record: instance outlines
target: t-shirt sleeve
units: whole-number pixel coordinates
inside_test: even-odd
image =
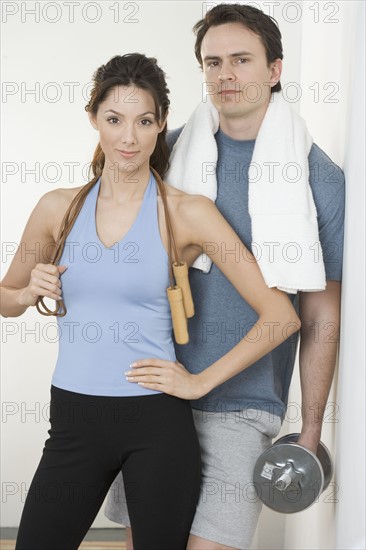
[[[341,281],[342,277],[343,250],[344,228],[345,196],[345,184],[344,175],[341,169],[314,143],[309,154],[310,183],[318,217],[319,235],[322,249],[326,275],[327,280]]]

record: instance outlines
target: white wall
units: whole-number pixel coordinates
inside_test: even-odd
[[[300,109],[316,142],[344,169],[346,180],[346,227],[344,269],[342,291],[342,323],[339,368],[334,380],[326,411],[322,439],[329,448],[335,461],[335,475],[330,486],[320,497],[318,503],[300,514],[288,515],[277,514],[267,509],[262,513],[253,548],[298,550],[317,549],[342,549],[365,548],[365,429],[364,336],[365,332],[364,297],[365,226],[364,222],[365,186],[365,134],[364,39],[365,5],[363,1],[321,3],[303,2],[301,65],[300,83],[303,92]],[[301,422],[296,421],[296,408],[300,400],[298,370],[293,377],[289,400],[294,404],[289,411],[289,421],[284,424],[281,434],[299,431]],[[315,19],[317,4],[319,9],[319,21]]]
[[[339,501],[336,511],[336,549],[341,550],[345,548],[366,549],[365,531],[365,398],[364,392],[365,386],[365,217],[364,213],[365,195],[365,82],[364,72],[365,62],[365,3],[361,2],[350,7],[352,27],[354,31],[350,39],[350,85],[347,115],[348,122],[345,137],[345,171],[347,179],[347,193],[346,197],[349,215],[346,222],[345,235],[346,252],[344,273],[345,281],[342,304],[342,315],[343,319],[341,336],[340,369],[337,399],[341,408],[337,442],[337,481],[339,485]]]
[[[39,22],[24,10],[34,7],[35,2],[7,2],[8,8],[18,7],[19,11],[7,17],[2,12],[3,50],[3,78],[8,94],[3,99],[3,191],[2,266],[5,271],[12,257],[13,242],[18,243],[31,210],[41,195],[56,187],[81,185],[83,178],[82,167],[90,161],[97,136],[88,124],[81,90],[89,81],[94,70],[115,54],[137,51],[156,56],[169,77],[172,105],[170,128],[182,124],[200,98],[201,78],[193,52],[192,26],[202,15],[205,8],[200,2],[130,2],[120,2],[120,23],[113,23],[115,12],[110,9],[116,2],[82,3],[75,10],[74,22],[69,22],[69,8],[62,2],[40,14]],[[301,101],[295,101],[293,106],[305,116],[315,141],[341,166],[345,165],[350,179],[347,199],[350,223],[347,227],[347,243],[352,243],[360,233],[361,203],[364,181],[357,167],[359,159],[355,152],[360,143],[355,127],[359,118],[360,87],[349,96],[351,85],[363,69],[359,55],[361,46],[348,38],[356,37],[364,6],[361,2],[246,2],[260,6],[278,20],[283,36],[285,56],[285,68],[282,81],[290,95],[301,89]],[[57,345],[50,321],[31,310],[18,319],[3,319],[2,384],[2,526],[14,526],[18,524],[26,490],[37,465],[48,428],[47,413],[50,381],[57,353]],[[334,390],[330,399],[340,403],[339,423],[330,422],[325,427],[323,439],[337,457],[338,504],[330,502],[332,494],[322,495],[321,502],[302,514],[286,516],[264,510],[254,544],[254,548],[334,548],[335,509],[338,505],[338,548],[349,548],[351,526],[356,537],[362,536],[356,514],[352,523],[351,492],[346,490],[345,474],[350,462],[343,440],[345,434],[356,439],[360,429],[353,422],[354,415],[346,416],[343,408],[362,387],[354,382],[354,371],[361,368],[361,339],[354,341],[356,330],[362,335],[362,317],[358,307],[361,297],[356,286],[363,277],[359,270],[361,247],[352,252],[349,246],[345,271],[347,276],[343,298],[344,321],[343,326],[344,346],[341,351],[341,373],[342,389],[337,398]],[[300,404],[296,376],[291,389],[290,401]],[[298,431],[298,425],[292,415],[284,431]],[[21,94],[22,90],[34,88],[39,82],[38,96]],[[33,174],[26,174],[38,161],[40,174],[39,182]],[[337,103],[326,103],[327,94],[336,89],[331,83],[340,87],[333,96]],[[101,513],[94,524],[98,526],[110,524]],[[74,178],[70,176],[67,163],[76,163]],[[72,98],[68,82],[79,83]],[[337,449],[335,435],[339,424],[341,444]],[[61,19],[53,24],[47,21],[59,15]],[[58,101],[52,102],[55,92],[62,94]],[[86,9],[87,4],[97,4],[100,12],[91,6]],[[361,512],[361,504],[357,499],[356,508]],[[352,317],[358,322],[345,324]],[[342,533],[347,533],[348,539],[342,539]],[[91,23],[98,15],[99,21]],[[356,471],[363,472],[364,465]]]

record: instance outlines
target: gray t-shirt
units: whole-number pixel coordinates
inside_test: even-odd
[[[194,268],[190,268],[190,280],[196,315],[189,320],[190,342],[185,345],[176,345],[176,354],[179,361],[192,373],[198,373],[205,369],[225,354],[242,339],[258,319],[256,312],[251,308],[217,267],[213,264],[209,273],[205,274]],[[298,333],[289,338],[282,344],[251,366],[213,390],[202,398],[191,402],[194,408],[215,412],[231,411],[250,408],[265,411],[283,418],[287,402],[289,388],[295,360],[298,337]],[[342,172],[317,145],[313,144],[309,156],[310,182],[318,216],[319,229],[327,280],[340,281],[342,272],[344,215],[344,177]],[[231,139],[220,130],[215,134],[218,150],[217,177],[218,189],[216,206],[251,251],[251,222],[248,210],[248,171],[256,140],[243,141]],[[178,137],[182,128],[168,132],[167,142],[171,150]],[[298,306],[298,295],[289,295],[297,310]]]

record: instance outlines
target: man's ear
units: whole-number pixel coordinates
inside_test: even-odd
[[[274,87],[280,80],[282,72],[282,61],[279,57],[278,59],[271,63],[271,77],[270,81],[271,87]]]
[[[98,130],[98,126],[96,120],[96,118],[94,114],[88,111],[88,114],[89,120],[94,129]]]

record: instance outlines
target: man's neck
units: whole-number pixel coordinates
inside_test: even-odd
[[[220,114],[220,129],[229,137],[236,140],[251,140],[256,139],[264,117],[268,108],[268,104],[264,104],[262,108],[255,111],[246,116],[245,115],[236,117],[226,117]]]

